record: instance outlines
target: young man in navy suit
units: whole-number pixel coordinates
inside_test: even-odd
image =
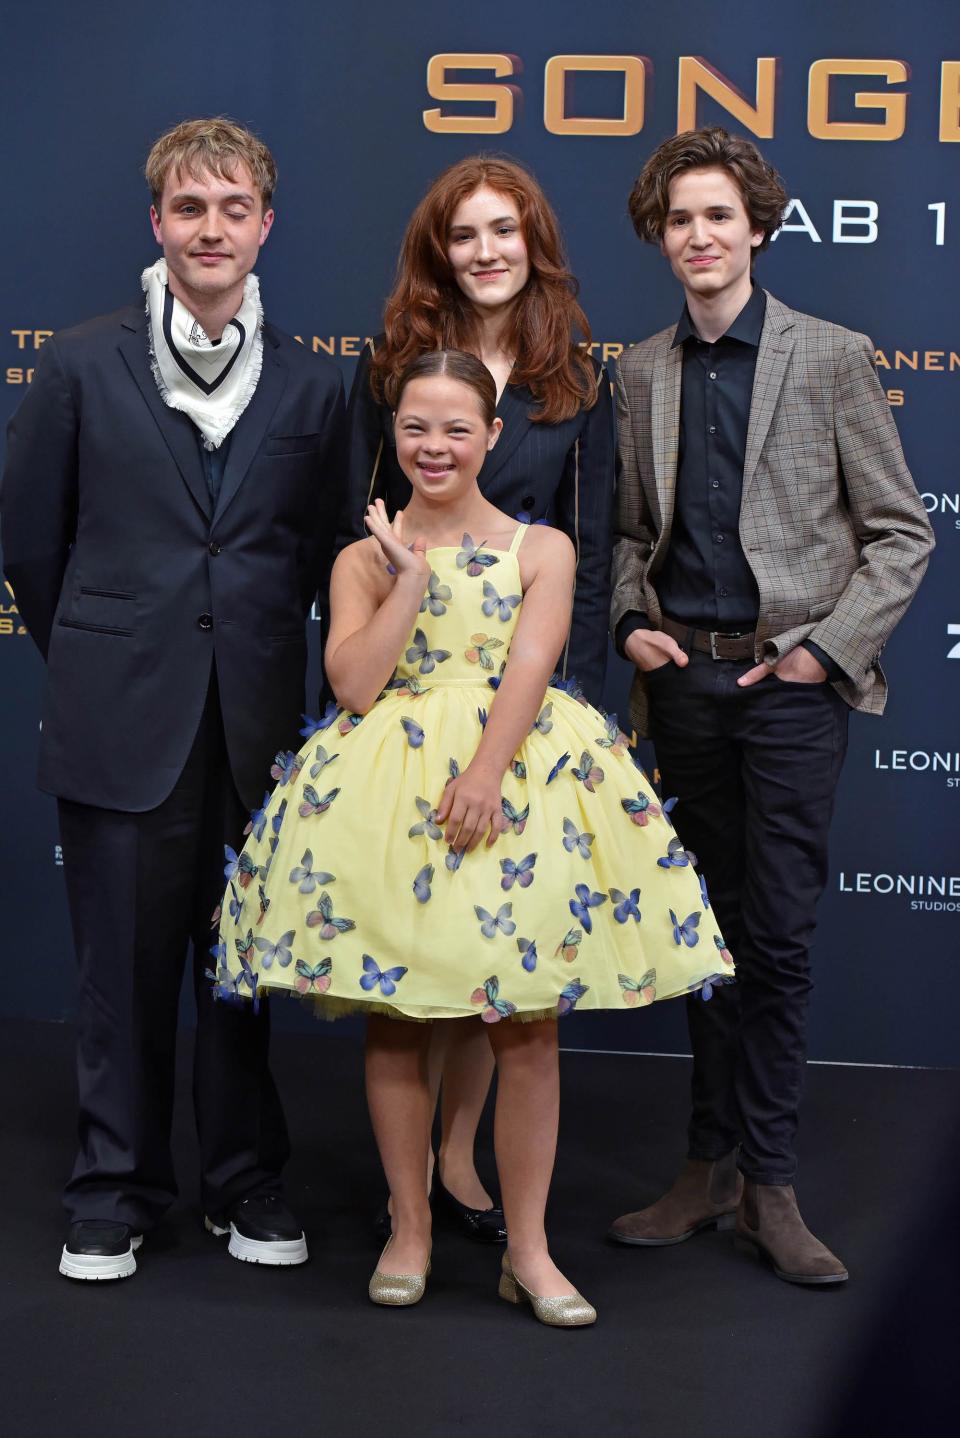
[[[178,1000],[185,955],[192,941],[197,1023],[193,1088],[206,1227],[228,1237],[234,1257],[272,1264],[300,1264],[308,1256],[302,1228],[283,1203],[280,1174],[289,1150],[282,1109],[267,1065],[268,1013],[214,1003],[208,978],[211,916],[222,890],[224,845],[239,850],[247,814],[261,802],[275,751],[296,745],[306,661],[305,620],[329,560],[339,495],[344,395],[337,368],[264,321],[253,265],[270,232],[276,167],[267,147],[240,126],[218,119],[185,122],[158,140],[147,161],[152,226],[164,256],[140,278],[146,300],[59,334],[46,345],[32,385],[10,425],[0,514],[5,565],[22,617],[47,662],[39,784],[57,797],[66,882],[80,973],[78,1010],[79,1152],[64,1197],[70,1223],[59,1271],[74,1279],[121,1278],[136,1272],[135,1250],[176,1196],[170,1142]]]

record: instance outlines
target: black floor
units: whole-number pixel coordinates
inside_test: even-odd
[[[365,1295],[377,1251],[368,1224],[382,1186],[363,1102],[360,1046],[352,1036],[278,1034],[274,1066],[287,1104],[295,1152],[288,1171],[288,1196],[305,1221],[312,1261],[300,1269],[274,1270],[237,1263],[200,1230],[195,1204],[189,1112],[181,1102],[175,1143],[184,1193],[163,1229],[143,1246],[135,1279],[113,1284],[70,1284],[56,1273],[63,1230],[58,1199],[73,1145],[72,1031],[64,1026],[0,1022],[3,1131],[0,1242],[0,1430],[7,1438],[220,1435],[351,1435],[650,1435],[662,1438],[880,1438],[888,1433],[934,1434],[948,1421],[957,1350],[957,1172],[960,1072],[811,1067],[803,1126],[801,1205],[809,1222],[846,1260],[853,1276],[844,1290],[812,1291],[790,1287],[735,1250],[729,1234],[705,1234],[683,1245],[658,1251],[623,1250],[602,1241],[611,1218],[656,1196],[682,1158],[687,1063],[676,1059],[572,1053],[564,1055],[563,1121],[549,1225],[556,1257],[601,1312],[595,1329],[552,1331],[496,1299],[497,1255],[442,1229],[436,1234],[433,1273],[423,1304],[408,1311],[375,1309]],[[493,1177],[486,1129],[482,1168]]]

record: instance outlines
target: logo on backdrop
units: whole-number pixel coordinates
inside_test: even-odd
[[[882,750],[878,748],[874,750],[872,767],[877,771],[908,775],[923,775],[940,782],[944,782],[948,788],[960,789],[960,751],[915,749],[911,750],[896,748]]]
[[[904,900],[913,912],[960,913],[960,874],[846,872],[841,869],[838,879],[838,889],[841,894],[858,897],[891,897]]]
[[[0,637],[25,636],[27,631],[20,618],[13,591],[9,581],[4,580],[3,587],[0,591]]]
[[[949,493],[945,492],[922,492],[920,497],[931,520],[938,531],[952,528],[956,532],[960,532],[960,492]],[[943,520],[942,524],[937,523],[938,518]]]

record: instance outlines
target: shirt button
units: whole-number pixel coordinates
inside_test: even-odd
[[[708,427],[708,433],[712,435],[717,433],[717,428],[714,424]]]
[[[717,378],[717,374],[715,371],[711,371],[708,376],[710,380],[714,380]]]
[[[207,631],[212,630],[213,626],[213,617],[208,613],[203,613],[197,618],[198,625],[202,630]]]
[[[720,486],[720,482],[716,480],[711,480],[711,487],[714,489],[718,489]]]
[[[716,543],[720,544],[724,542],[724,535],[721,533],[715,533],[714,538]]]
[[[222,547],[218,541],[211,541],[208,546],[209,553],[213,556],[217,556],[221,553]]]
[[[728,592],[726,588],[720,588],[718,592],[720,597],[727,597]]]

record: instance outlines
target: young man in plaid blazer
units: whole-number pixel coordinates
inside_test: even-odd
[[[849,708],[880,714],[887,691],[878,656],[920,583],[934,541],[906,463],[866,337],[793,311],[752,283],[752,262],[778,228],[788,198],[775,172],[750,141],[708,128],[665,141],[648,161],[629,196],[630,215],[641,239],[658,244],[683,288],[686,301],[679,324],[624,352],[619,364],[618,407],[622,467],[613,569],[612,624],[618,649],[635,664],[631,721],[654,742],[665,794],[677,795],[676,824],[682,840],[697,855],[718,920],[737,964],[737,983],[687,1003],[694,1062],[688,1159],[669,1192],[650,1207],[615,1220],[610,1236],[623,1243],[652,1246],[677,1243],[708,1226],[732,1227],[769,1260],[780,1279],[807,1284],[842,1283],[847,1269],[805,1226],[794,1197],[795,1137],[805,1061],[810,949],[817,902],[826,881],[828,824],[846,747]]]

